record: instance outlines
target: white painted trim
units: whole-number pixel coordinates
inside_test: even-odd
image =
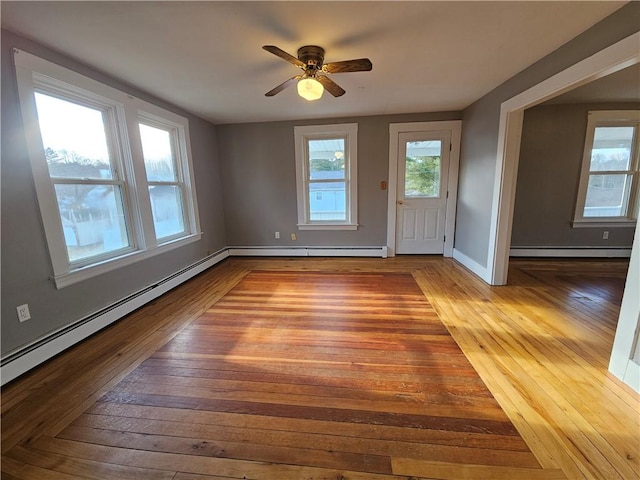
[[[617,222],[635,225],[635,219],[636,213],[634,208],[636,193],[638,189],[638,157],[639,153],[637,133],[632,140],[631,162],[627,170],[620,170],[616,172],[631,175],[630,193],[623,201],[625,215],[612,217],[585,217],[584,213],[590,176],[596,173],[591,171],[591,160],[596,128],[604,126],[633,126],[638,133],[640,129],[640,110],[597,110],[589,111],[587,116],[586,139],[584,145],[579,186],[575,208],[574,217],[572,224],[573,228],[582,228],[590,224],[603,225],[608,221],[612,223]]]
[[[446,213],[444,253],[444,257],[453,257],[454,250],[455,228],[455,224],[457,208],[458,186],[459,171],[461,144],[462,121],[455,121],[451,129],[451,149],[449,162],[448,195]]]
[[[640,377],[637,363],[633,361],[635,349],[640,341],[638,336],[640,327],[640,285],[640,229],[636,228],[630,262],[621,306],[609,364],[609,371],[635,389],[640,392]]]
[[[468,269],[483,280],[488,283],[489,273],[486,267],[481,265],[458,250],[454,248],[453,253],[453,258],[458,262]]]
[[[398,123],[389,125],[390,144],[389,151],[388,195],[387,232],[387,248],[389,257],[395,256],[396,242],[396,211],[397,189],[398,157],[398,138],[401,133],[436,131],[448,130],[451,134],[451,146],[447,189],[449,193],[445,215],[445,239],[443,256],[452,258],[454,251],[455,221],[457,204],[458,182],[462,121],[458,120],[448,121]]]
[[[510,250],[510,257],[556,257],[579,258],[628,258],[631,254],[631,248],[604,248],[590,247],[586,248],[582,247],[549,247],[545,248],[535,247],[512,247]]]
[[[358,226],[358,123],[345,123],[339,124],[294,126],[294,138],[297,194],[298,230],[357,230]],[[337,223],[314,221],[310,220],[310,209],[308,193],[309,174],[307,140],[322,139],[325,138],[345,138],[345,155],[346,159],[345,170],[345,189],[347,212],[346,221]]]
[[[119,302],[114,303],[115,307],[107,307],[103,309],[92,318],[84,323],[80,319],[78,327],[68,326],[58,330],[9,354],[5,358],[16,357],[0,367],[1,384],[3,385],[81,341],[125,316],[138,308],[155,299],[184,282],[228,257],[228,251],[224,249],[188,267],[177,275],[169,277]]]
[[[81,282],[93,277],[130,265],[134,263],[166,252],[174,249],[200,240],[203,233],[199,232],[197,234],[184,237],[160,245],[152,249],[143,250],[139,250],[117,257],[110,259],[100,263],[96,263],[61,274],[53,277],[57,289],[63,288],[70,285]]]
[[[496,173],[494,179],[494,198],[491,216],[491,225],[499,226],[499,231],[491,229],[490,234],[487,267],[489,283],[493,285],[506,285],[508,269],[508,253],[511,236],[517,172],[524,114],[524,109],[505,113],[501,108],[501,115],[499,128],[498,151],[498,158],[509,158],[513,161],[497,161],[496,166]],[[500,142],[502,138],[509,139],[509,141]],[[505,224],[501,219],[509,219]]]
[[[359,226],[358,224],[342,224],[320,223],[316,223],[314,224],[298,224],[297,226],[299,230],[357,230]]]
[[[488,271],[491,285],[501,285],[506,283],[516,181],[519,156],[519,146],[522,130],[522,120],[524,109],[531,107],[572,89],[640,62],[640,31],[583,60],[502,103],[501,108],[494,190],[491,218],[488,257]]]
[[[592,221],[573,221],[571,224],[572,228],[636,228],[636,220],[629,220],[620,220],[600,221],[596,220]]]
[[[635,390],[635,391],[640,393],[640,365],[636,363],[632,360],[629,360],[624,376],[622,379],[625,383]]]
[[[251,246],[253,247],[229,247],[228,251],[230,256],[276,256],[289,257],[293,256],[298,257],[304,256],[349,257],[376,257],[387,258],[387,249],[385,246],[381,247],[359,247],[355,246],[347,247],[268,247]]]

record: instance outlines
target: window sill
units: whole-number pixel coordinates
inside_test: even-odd
[[[148,250],[140,250],[87,266],[74,269],[68,272],[62,273],[53,277],[57,290],[111,271],[128,266],[140,261],[191,243],[200,240],[202,233],[196,233],[161,245],[156,248]]]
[[[337,224],[324,223],[320,224],[297,224],[299,230],[357,230],[359,225],[357,224]]]
[[[576,220],[571,223],[572,228],[632,228],[636,226],[638,220],[628,219],[623,220]]]

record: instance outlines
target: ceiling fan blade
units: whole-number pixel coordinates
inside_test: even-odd
[[[332,80],[326,76],[317,76],[316,78],[324,87],[329,93],[335,97],[338,97],[343,95],[347,92],[343,89]]]
[[[347,72],[372,71],[372,65],[371,61],[367,58],[362,58],[346,61],[334,62],[323,65],[322,70],[328,73],[342,73]]]
[[[278,47],[271,45],[264,45],[262,48],[267,51],[295,65],[302,68],[306,67],[305,63],[304,63],[297,58],[291,55]]]
[[[283,90],[301,78],[302,78],[302,75],[298,75],[291,78],[287,80],[281,84],[277,86],[265,94],[265,96],[270,97],[275,95]]]

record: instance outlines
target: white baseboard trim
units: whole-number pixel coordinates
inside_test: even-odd
[[[382,247],[286,247],[229,247],[228,251],[230,256],[280,256],[284,257],[297,256],[306,256],[313,257],[317,256],[336,257],[376,257],[387,258],[387,246]]]
[[[563,247],[550,247],[546,248],[534,247],[514,247],[510,249],[510,256],[515,257],[557,257],[580,258],[629,258],[631,255],[631,248],[607,248],[589,247],[585,248]]]
[[[488,284],[491,284],[491,280],[489,272],[487,267],[481,265],[464,254],[458,250],[454,248],[453,253],[453,258],[458,262],[475,274]]]
[[[223,260],[229,256],[227,249],[223,249],[146,288],[131,295],[103,309],[68,326],[62,328],[9,354],[2,359],[0,370],[0,383],[3,385],[81,341],[170,290]]]

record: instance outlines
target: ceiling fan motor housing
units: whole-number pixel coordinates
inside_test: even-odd
[[[312,70],[313,72],[317,71],[321,69],[323,64],[325,51],[322,47],[317,46],[313,45],[305,46],[298,49],[297,55],[299,60],[306,64],[306,71]]]

